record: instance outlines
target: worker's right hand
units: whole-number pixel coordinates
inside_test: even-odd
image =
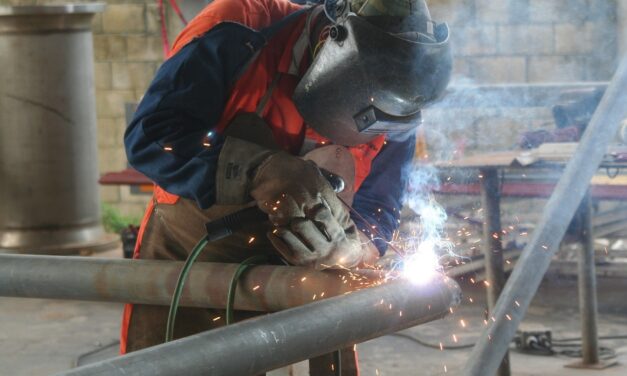
[[[371,262],[378,257],[378,252],[366,236],[359,231],[350,217],[349,210],[340,199],[315,163],[280,152],[268,157],[259,167],[252,182],[251,196],[256,200],[257,204],[267,215],[276,229],[268,236],[275,247],[289,263],[296,265],[312,266],[318,269],[333,268],[350,268]]]
[[[284,226],[288,224],[295,218],[305,218],[311,209],[323,203],[328,203],[332,210],[341,208],[342,204],[330,184],[315,163],[283,152],[278,152],[271,155],[258,166],[251,183],[250,195],[254,198],[261,210],[267,213],[272,223],[277,226]]]

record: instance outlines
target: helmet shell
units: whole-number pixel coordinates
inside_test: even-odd
[[[368,20],[353,13],[350,13],[335,24],[335,38],[328,38],[311,65],[295,89],[293,100],[306,123],[315,130],[335,143],[350,146],[361,144],[369,141],[381,133],[406,132],[420,124],[420,109],[440,97],[448,84],[452,68],[448,26],[444,24],[433,24],[433,38],[428,38],[420,32],[391,33],[383,30]]]

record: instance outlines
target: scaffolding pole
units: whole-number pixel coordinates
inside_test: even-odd
[[[381,285],[245,321],[142,350],[120,357],[85,366],[60,374],[65,376],[90,375],[148,375],[152,376],[207,375],[236,376],[255,375],[371,339],[443,317],[461,301],[461,291],[457,283],[446,277],[437,277],[427,284],[418,285],[406,280],[398,280]]]
[[[183,262],[156,260],[140,260],[106,259],[60,256],[0,255],[0,296],[34,298],[101,301],[159,305],[169,305]],[[352,272],[335,270],[319,271],[303,267],[264,265],[252,266],[240,279],[233,306],[238,310],[273,312],[309,303],[314,296],[336,296],[380,282],[383,272],[368,270]],[[181,306],[225,309],[229,286],[238,264],[197,262],[192,268],[181,297]]]
[[[551,259],[557,250],[567,228],[588,188],[591,179],[594,175],[603,159],[608,145],[616,134],[620,124],[627,114],[627,55],[622,61],[581,139],[578,148],[568,164],[545,208],[541,219],[498,300],[492,315],[495,321],[489,320],[488,326],[481,335],[469,357],[463,374],[470,376],[488,376],[495,375],[519,324],[522,320],[549,266]]]

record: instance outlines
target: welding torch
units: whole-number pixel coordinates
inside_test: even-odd
[[[264,221],[268,219],[267,214],[260,210],[255,203],[251,203],[250,206],[209,222],[205,223],[206,234],[196,245],[190,253],[180,272],[172,298],[167,321],[165,342],[169,342],[173,338],[174,326],[176,315],[185,282],[193,264],[208,242],[216,241],[224,238],[248,226]],[[259,258],[264,256],[255,256],[243,261],[233,277],[230,286],[227,301],[227,325],[232,321],[232,313],[230,309],[235,293],[235,286],[240,274],[250,265],[261,262]],[[332,173],[324,169],[320,168],[321,172],[336,193],[342,192],[345,187],[345,183],[341,176]]]
[[[255,203],[251,203],[250,206],[215,220],[206,223],[205,226],[207,234],[205,238],[210,242],[219,240],[226,237],[239,230],[246,227],[263,221],[267,219],[267,215],[257,207]],[[345,187],[345,182],[341,177],[324,169],[319,169],[336,193],[342,192]]]

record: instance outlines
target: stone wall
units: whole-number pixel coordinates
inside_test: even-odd
[[[617,34],[627,38],[624,14],[627,10],[626,0],[429,0],[433,19],[450,22],[455,59],[454,84],[534,83],[554,81],[565,82],[592,80],[608,80],[616,64],[617,48]],[[122,135],[126,125],[124,107],[126,102],[138,102],[163,58],[156,0],[106,0],[107,7],[104,13],[96,16],[94,20],[95,79],[97,104],[100,173],[126,168],[126,159],[122,142]],[[432,145],[451,144],[451,140],[464,141],[466,148],[477,150],[503,149],[511,147],[520,129],[528,129],[550,122],[550,112],[543,108],[507,110],[496,108],[489,109],[431,112],[431,129],[437,131],[449,124],[457,124],[450,133],[438,132]],[[148,198],[144,195],[132,195],[127,187],[102,187],[102,199],[117,206],[124,213],[141,214]],[[207,0],[181,0],[189,18]],[[62,3],[69,1],[23,0],[0,0],[0,4],[35,4]],[[177,18],[170,15],[168,19],[171,40],[181,26]]]
[[[473,0],[431,0],[430,4],[433,19],[447,21],[452,29],[452,41],[455,58],[456,79],[467,78],[478,84],[534,82],[564,82],[598,80],[609,80],[616,66],[617,0]]]
[[[610,79],[617,65],[619,25],[620,16],[627,9],[618,7],[617,0],[441,0],[430,1],[433,19],[447,21],[451,28],[451,40],[454,57],[454,70],[453,85],[530,84],[544,84],[549,83],[572,84],[576,82],[605,81]],[[520,135],[525,131],[543,129],[551,131],[555,128],[550,104],[541,107],[535,106],[507,107],[501,105],[501,98],[492,96],[482,98],[482,91],[477,91],[472,102],[482,102],[482,107],[434,109],[424,111],[425,127],[430,153],[442,157],[515,148]]]
[[[98,127],[99,168],[101,173],[124,169],[127,164],[123,143],[123,133],[126,126],[125,103],[135,103],[141,98],[163,58],[162,44],[156,2],[152,0],[138,0],[132,1],[108,0],[106,9],[103,13],[96,16],[93,23]],[[130,194],[130,187],[102,187],[101,193],[103,201],[116,204],[121,211],[127,214],[141,213],[149,196]]]
[[[617,0],[618,3],[617,8],[618,32],[618,42],[619,56],[624,56],[627,52],[627,0]]]

